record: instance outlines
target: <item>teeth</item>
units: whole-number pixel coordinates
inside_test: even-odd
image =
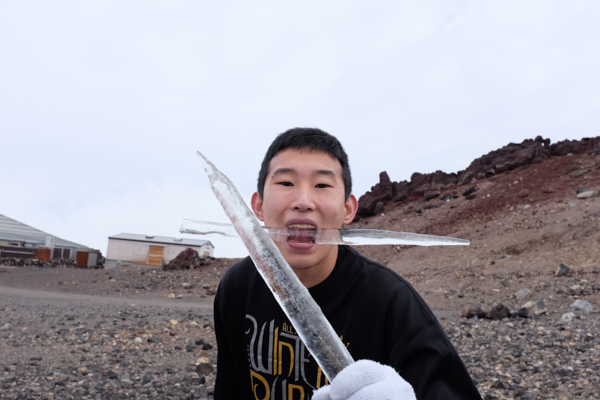
[[[313,225],[307,224],[291,224],[293,225],[289,225],[288,228],[300,228],[309,229],[313,229],[317,228]]]

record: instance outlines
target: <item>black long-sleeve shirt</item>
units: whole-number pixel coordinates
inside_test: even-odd
[[[418,399],[482,399],[458,355],[430,309],[409,283],[390,269],[363,256],[352,248],[340,245],[335,268],[326,280],[308,290],[355,359],[368,359],[392,366],[412,385]],[[218,347],[218,361],[215,399],[311,399],[313,390],[327,384],[326,378],[306,348],[248,257],[231,267],[221,281],[215,300],[215,325]]]

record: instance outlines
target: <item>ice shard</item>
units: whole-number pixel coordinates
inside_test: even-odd
[[[293,237],[296,240],[300,239],[304,242],[312,242],[316,244],[378,245],[416,245],[423,246],[446,245],[469,245],[469,240],[440,236],[372,229],[318,229],[320,230],[294,232]],[[180,233],[188,233],[206,235],[219,235],[231,237],[238,236],[233,226],[229,224],[185,219],[180,229]],[[287,227],[262,227],[273,241],[291,241],[292,235]]]
[[[350,354],[341,341],[333,328],[307,290],[297,277],[273,241],[265,231],[255,216],[247,206],[232,182],[198,151],[197,153],[202,161],[213,191],[247,249],[259,273],[263,278],[305,345],[330,381],[345,367],[354,362]]]
[[[196,234],[203,235],[216,235],[228,237],[238,237],[236,230],[232,224],[203,221],[185,219],[180,228],[180,233]]]

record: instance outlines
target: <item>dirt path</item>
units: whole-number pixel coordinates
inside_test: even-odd
[[[205,299],[193,301],[188,301],[176,299],[150,298],[139,296],[106,296],[82,294],[77,293],[33,290],[4,286],[0,284],[0,297],[11,296],[20,298],[62,300],[66,300],[71,304],[76,301],[82,305],[89,304],[122,305],[132,305],[130,304],[168,308],[185,309],[196,310],[200,312],[212,312],[213,303],[212,299]]]

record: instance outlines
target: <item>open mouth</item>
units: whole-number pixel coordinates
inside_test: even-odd
[[[287,241],[288,243],[311,244],[315,244],[317,230],[315,226],[308,224],[293,224],[288,226],[288,234]]]

